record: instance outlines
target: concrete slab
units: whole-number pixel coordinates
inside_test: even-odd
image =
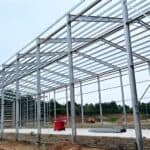
[[[135,130],[133,129],[127,129],[127,132],[123,133],[96,133],[88,132],[88,128],[78,128],[77,131],[77,135],[84,136],[88,136],[95,137],[93,136],[100,137],[113,137],[128,138],[135,138]],[[66,128],[66,130],[64,131],[55,131],[51,128],[46,128],[42,129],[42,134],[46,134],[59,135],[71,135],[71,128]],[[37,133],[37,129],[19,129],[20,134],[31,134],[29,133],[34,132],[36,135]],[[142,131],[143,137],[150,139],[150,130],[148,129],[143,129]],[[5,128],[4,133],[15,133],[15,129],[6,129]]]

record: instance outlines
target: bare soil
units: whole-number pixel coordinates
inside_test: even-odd
[[[129,147],[128,146],[132,148],[135,147],[135,141],[124,139],[123,140],[115,138],[100,138],[98,139],[93,137],[93,138],[83,137],[79,140],[78,145],[75,145],[71,144],[70,140],[71,136],[65,136],[65,137],[58,135],[59,136],[49,135],[43,135],[43,139],[42,142],[45,143],[49,143],[47,144],[43,144],[39,146],[38,144],[32,144],[28,142],[30,142],[35,143],[37,138],[35,135],[20,135],[19,141],[28,141],[26,142],[15,142],[14,140],[15,134],[5,134],[5,137],[6,141],[0,141],[0,150],[108,150],[109,146],[110,148],[109,150],[116,150],[122,143],[122,148],[123,146],[125,150],[125,146]],[[123,121],[123,119],[122,115],[115,114],[117,115],[108,115],[104,116],[104,123],[105,127],[109,126],[111,127],[116,125],[121,126]],[[100,127],[100,125],[99,120],[95,117],[91,116],[87,116],[87,118],[85,118],[85,123],[83,124],[80,123],[80,120],[77,121],[77,127],[83,128],[96,127]],[[150,119],[149,117],[141,116],[142,129],[143,128],[150,128]],[[133,117],[130,113],[128,116],[128,127],[134,128],[133,120]],[[150,141],[148,140],[147,140],[145,145],[149,148],[145,150],[150,150]],[[48,123],[47,127],[52,127],[53,125]],[[98,147],[96,148],[90,148],[92,147]],[[112,149],[114,146],[116,148]],[[81,144],[83,145],[81,147],[80,143]],[[93,121],[88,121],[91,120]]]
[[[0,144],[0,150],[99,150],[95,148],[91,148],[83,147],[79,145],[74,145],[68,142],[63,142],[51,145],[47,145],[43,144],[39,146],[38,144],[33,144],[21,142],[4,141],[3,141],[1,141]]]

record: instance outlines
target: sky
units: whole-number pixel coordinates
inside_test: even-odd
[[[79,2],[82,0],[0,0],[0,35],[1,33],[0,40],[0,64],[4,63],[6,60],[12,56],[25,45],[33,39],[45,29],[49,26],[68,11],[71,8]]]

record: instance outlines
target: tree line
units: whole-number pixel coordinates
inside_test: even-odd
[[[101,104],[102,106],[103,115],[104,114],[119,114],[123,113],[123,106],[119,105],[114,101],[110,101],[112,102],[106,102]],[[99,103],[94,104],[92,103],[90,104],[85,104],[83,107],[85,116],[86,115],[99,115],[100,113],[100,107]],[[139,103],[140,112],[143,114],[148,114],[146,113],[150,114],[150,102],[148,103]],[[61,104],[56,101],[56,106],[58,115],[59,114],[66,114],[66,104]],[[75,104],[76,115],[81,115],[81,105],[76,103]],[[132,112],[132,107],[130,107],[126,105],[125,108],[126,108],[126,112],[128,113],[132,113],[133,111]],[[50,102],[51,110],[53,110],[54,109],[53,104],[54,106],[54,102],[52,99]],[[69,113],[71,113],[71,105],[70,100],[68,103]],[[51,115],[53,115],[53,111],[51,111]]]
[[[67,104],[61,104],[58,102],[51,99],[51,100],[47,102],[41,101],[41,115],[43,119],[44,113],[44,109],[45,107],[45,111],[52,116],[54,116],[54,101],[56,104],[56,109],[57,115],[66,115],[66,108],[68,105],[68,110],[70,115],[71,113],[71,103],[69,100]],[[25,116],[25,118],[28,110],[29,118],[34,118],[35,116],[36,107],[35,106],[35,99],[30,95],[24,95],[26,96],[21,96],[19,102],[19,110],[21,111],[21,115],[22,117]],[[114,101],[110,101],[112,102],[108,102],[102,103],[102,110],[104,115],[107,114],[119,114],[123,113],[123,106],[118,104]],[[100,114],[100,110],[99,103],[94,104],[92,103],[90,104],[85,104],[83,107],[84,111],[84,115],[98,115]],[[148,103],[139,103],[140,111],[143,114],[150,114],[150,102]],[[9,107],[9,110],[7,106],[9,106],[13,107],[13,101],[15,102],[15,99],[12,101],[6,100],[5,101],[5,113],[12,113],[12,111]],[[76,115],[81,115],[81,105],[76,103],[75,104]],[[9,92],[7,91],[5,91],[5,98],[7,98],[9,96],[15,97],[15,94],[12,92],[14,91],[9,90]],[[125,105],[127,113],[132,113],[132,107]],[[0,98],[1,100],[1,96]]]

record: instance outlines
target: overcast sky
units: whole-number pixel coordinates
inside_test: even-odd
[[[76,4],[77,3],[82,0],[0,0],[0,64],[1,64],[14,54],[26,44],[33,39],[46,28],[50,25]]]

